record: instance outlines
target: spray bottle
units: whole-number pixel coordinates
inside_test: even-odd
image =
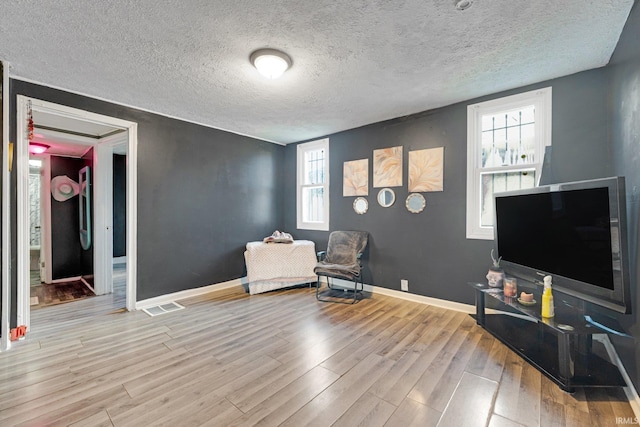
[[[543,278],[544,288],[542,297],[542,301],[541,316],[544,318],[550,318],[554,317],[554,308],[552,290],[551,291],[552,277],[548,275]]]

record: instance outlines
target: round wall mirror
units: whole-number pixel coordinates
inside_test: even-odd
[[[361,215],[362,214],[366,213],[368,209],[368,202],[365,198],[361,197],[359,197],[354,200],[353,204],[353,208],[356,213]]]
[[[383,207],[390,207],[395,201],[395,194],[393,190],[389,188],[384,188],[379,191],[377,198],[379,204]]]
[[[412,193],[407,197],[406,202],[406,206],[410,213],[420,213],[424,209],[426,205],[426,201],[422,194],[416,193]]]

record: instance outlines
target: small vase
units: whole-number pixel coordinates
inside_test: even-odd
[[[505,275],[503,270],[499,268],[490,268],[486,277],[490,287],[503,287],[503,284]]]

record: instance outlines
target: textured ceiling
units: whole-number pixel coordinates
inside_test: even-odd
[[[634,0],[479,0],[467,11],[456,11],[453,0],[266,0],[131,0],[123,1],[75,0],[1,0],[0,5],[0,59],[10,62],[10,76],[93,96],[230,131],[280,143],[300,141],[513,88],[606,65],[614,49]],[[280,48],[293,58],[293,67],[279,80],[265,80],[247,60],[253,50],[264,47]]]

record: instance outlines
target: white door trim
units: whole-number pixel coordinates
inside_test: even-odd
[[[2,267],[1,280],[2,284],[1,288],[0,345],[0,351],[7,350],[10,346],[9,334],[10,332],[10,299],[11,277],[11,244],[10,199],[11,179],[9,167],[10,160],[9,155],[9,62],[1,61],[2,67],[2,158]]]
[[[94,199],[94,230],[104,230],[100,233],[95,232],[95,246],[104,249],[104,255],[96,258],[94,265],[95,280],[94,289],[97,295],[113,292],[113,162],[114,147],[126,145],[128,141],[127,132],[103,138],[94,146],[94,163],[95,167],[94,180],[94,186],[96,194],[103,194],[99,201]]]
[[[137,130],[138,124],[134,122],[129,122],[126,171],[126,186],[127,190],[126,209],[126,244],[127,262],[126,307],[128,311],[136,311],[137,287],[137,180],[137,147],[138,143],[137,134]]]
[[[41,161],[40,174],[40,192],[39,196],[40,202],[40,235],[41,239],[40,246],[40,257],[39,264],[40,276],[43,282],[47,283],[51,283],[51,245],[48,243],[51,238],[50,230],[51,216],[51,197],[45,197],[50,194],[50,155],[46,154],[31,154],[29,159],[36,159]]]
[[[135,309],[136,288],[137,234],[137,123],[106,116],[27,97],[22,95],[17,95],[17,101],[16,171],[17,181],[17,265],[18,272],[17,295],[17,311],[18,325],[25,325],[30,329],[29,283],[28,258],[29,249],[28,228],[28,147],[26,123],[27,119],[27,103],[31,101],[32,110],[40,111],[65,117],[118,127],[128,131],[127,194],[127,247],[128,263],[127,274],[126,307],[129,311]],[[104,253],[105,248],[101,247],[98,251]]]
[[[51,197],[43,197],[46,195],[50,195],[51,187],[50,183],[51,177],[51,168],[50,155],[40,157],[43,161],[42,170],[43,174],[41,184],[42,188],[41,195],[41,246],[45,249],[40,251],[44,254],[44,265],[44,275],[43,279],[45,283],[51,283],[52,279],[52,251],[50,241],[51,243]]]

